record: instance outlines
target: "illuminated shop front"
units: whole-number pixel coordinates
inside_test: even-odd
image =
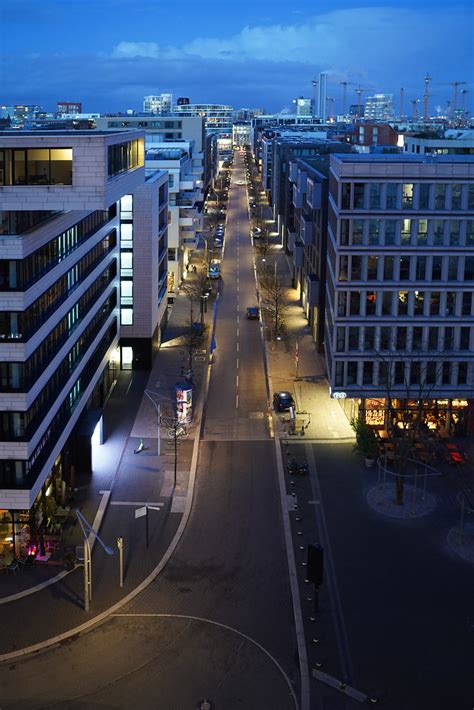
[[[470,431],[470,414],[473,404],[472,400],[460,398],[428,399],[422,402],[415,399],[393,399],[391,405],[391,416],[389,412],[389,400],[385,398],[365,398],[360,401],[360,407],[364,414],[365,423],[378,429],[387,429],[390,425],[405,428],[421,420],[433,434],[442,431],[454,436],[466,434]],[[390,416],[394,418],[390,423]]]

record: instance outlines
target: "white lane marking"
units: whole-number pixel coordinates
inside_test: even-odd
[[[237,337],[241,336],[240,335],[240,330],[241,329],[237,328]]]
[[[236,386],[238,389],[239,385],[239,377],[240,376],[236,375]]]
[[[238,409],[239,403],[239,396],[237,393],[236,398],[236,409]]]
[[[239,357],[238,359],[237,357],[236,364],[237,369],[239,369]]]
[[[237,343],[236,348],[236,349],[238,353],[240,348],[239,344],[240,343]]]
[[[240,316],[238,313],[237,318],[237,322],[238,324],[240,320]]]

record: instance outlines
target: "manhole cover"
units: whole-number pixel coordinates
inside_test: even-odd
[[[264,417],[264,413],[262,412],[250,412],[249,414],[249,418],[252,419],[263,419]]]

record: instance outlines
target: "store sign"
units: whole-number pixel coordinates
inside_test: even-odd
[[[333,392],[331,396],[332,398],[339,399],[345,399],[347,396],[346,392]]]

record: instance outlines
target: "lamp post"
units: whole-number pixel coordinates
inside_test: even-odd
[[[105,544],[98,534],[96,533],[80,511],[76,508],[75,512],[83,534],[84,542],[84,610],[88,613],[91,600],[92,600],[92,578],[91,555],[91,549],[90,538],[91,536],[98,541],[106,553],[110,555],[114,554],[113,549]]]

